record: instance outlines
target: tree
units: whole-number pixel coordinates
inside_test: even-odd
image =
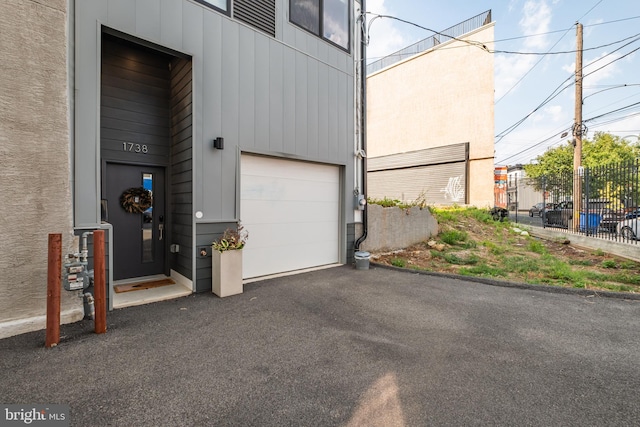
[[[633,170],[633,162],[640,157],[640,146],[631,143],[617,136],[602,132],[597,132],[591,140],[583,139],[583,158],[582,165],[586,170],[583,178],[588,177],[588,181],[589,199],[599,197],[621,199],[637,198],[638,189],[632,189],[633,195],[629,195],[629,173],[621,174],[609,173],[613,170],[626,169]],[[574,146],[569,140],[567,143],[546,152],[536,158],[536,163],[525,165],[524,169],[528,177],[532,179],[536,190],[544,190],[555,196],[565,198],[572,194],[574,169],[573,162]],[[636,169],[632,174],[637,175]]]
[[[587,168],[610,166],[616,164],[631,162],[640,157],[640,147],[610,133],[597,132],[592,140],[583,139],[583,157],[582,166]],[[567,143],[556,148],[547,151],[536,158],[536,163],[523,166],[528,177],[536,179],[545,176],[557,175],[574,172],[573,157],[574,147],[570,140]]]

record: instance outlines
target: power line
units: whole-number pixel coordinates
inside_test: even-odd
[[[499,139],[495,143],[499,143],[502,139],[518,127],[532,115],[541,108],[555,98],[566,89],[572,86],[572,83],[564,87],[562,87],[566,82],[571,80],[574,76],[570,76],[562,82],[545,100],[532,111],[524,117],[503,131],[495,136]],[[583,78],[596,72],[618,61],[640,49],[639,47],[624,55],[582,76]],[[600,61],[632,43],[640,39],[640,38],[637,38],[602,57],[597,59],[588,65],[589,66],[594,64]]]
[[[543,56],[508,90],[497,100],[494,103],[495,106],[514,89],[523,81],[525,77],[529,75],[543,60],[545,56]],[[549,52],[565,37],[572,27],[569,27],[565,32],[548,51]]]
[[[524,154],[543,144],[552,140],[556,137],[571,128],[564,127],[563,129],[546,138],[541,141],[505,158],[500,159],[498,163],[502,163],[513,158],[515,158]],[[583,122],[590,122],[606,116],[620,112],[636,106],[640,105],[640,102],[636,102],[620,108],[583,120]],[[618,122],[635,116],[640,115],[640,111],[638,111],[621,117],[615,118],[605,122],[595,124],[594,127],[600,127],[609,124]]]

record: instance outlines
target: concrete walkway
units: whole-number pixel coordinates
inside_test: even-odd
[[[245,294],[222,299],[206,293],[174,300],[109,312],[107,334],[94,335],[92,321],[63,326],[61,345],[49,350],[43,349],[44,331],[0,340],[0,403],[70,404],[72,426],[284,426],[565,425],[637,425],[640,415],[640,301],[504,287],[380,268],[361,271],[345,266],[245,285]]]

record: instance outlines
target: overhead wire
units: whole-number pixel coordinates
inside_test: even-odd
[[[575,76],[571,75],[557,86],[548,97],[528,114],[506,129],[495,136],[499,139],[495,143],[499,143],[502,139],[518,127],[532,115],[556,97],[566,89],[572,86],[574,83],[562,87],[566,82],[571,80]],[[617,58],[598,68],[582,76],[583,78],[596,72],[618,61],[640,49],[639,47],[622,56]],[[619,50],[639,40],[640,40],[639,36],[636,39],[595,60],[586,66],[590,66],[610,56]]]
[[[571,128],[565,126],[561,130],[546,138],[516,153],[512,154],[507,157],[499,159],[497,162],[502,163],[513,158],[516,158],[534,149],[560,135]],[[585,119],[582,121],[583,123],[592,122],[596,120],[616,113],[621,112],[640,105],[640,102],[637,102],[612,110],[602,114]],[[594,127],[599,127],[604,125],[618,122],[634,116],[640,115],[640,111],[637,111],[622,117],[615,118],[605,122],[595,124]],[[565,141],[561,141],[556,144],[558,144]]]
[[[543,56],[576,53],[578,50],[560,51],[553,52],[550,50],[557,45],[573,26],[566,30],[561,30],[495,41],[493,43],[555,33],[564,31],[563,36],[546,52],[530,52],[499,50],[489,50],[484,42],[462,39],[445,34],[404,19],[389,15],[365,12],[365,14],[373,15],[366,28],[367,39],[366,44],[370,43],[370,29],[373,22],[377,19],[386,18],[396,20],[439,35],[479,48],[489,53],[495,53],[519,55],[536,55]],[[506,136],[512,132],[533,114],[575,83],[565,84],[575,76],[571,75],[557,86],[545,100],[527,115],[503,131],[496,135],[496,145]],[[635,39],[586,65],[591,66],[634,42],[640,40],[640,33],[606,44],[594,47],[582,49],[583,52],[605,48],[631,39]],[[550,137],[504,159],[508,160],[528,151],[562,134],[567,129],[566,127]],[[640,49],[637,48],[582,76],[583,78],[596,72],[630,55]],[[586,25],[585,27],[601,25],[636,19],[640,18],[640,15],[616,20]],[[524,79],[543,59],[542,57],[517,83],[495,103],[497,103]],[[637,104],[627,106],[583,121],[595,120],[604,116],[618,112]],[[588,14],[604,0],[600,0],[577,20],[578,21]],[[363,18],[362,24],[364,29],[365,22]],[[395,54],[384,56],[389,58]]]

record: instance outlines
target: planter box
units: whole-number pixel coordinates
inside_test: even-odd
[[[221,252],[214,249],[212,252],[212,292],[220,297],[224,297],[243,293],[242,272],[242,250],[232,250]]]

